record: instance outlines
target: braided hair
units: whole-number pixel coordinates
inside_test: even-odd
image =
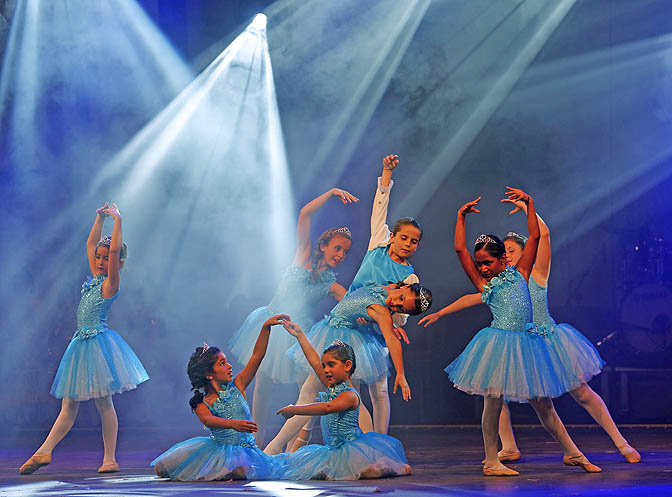
[[[352,366],[349,372],[350,376],[355,373],[356,365],[356,361],[355,354],[353,349],[350,345],[337,340],[326,348],[322,353],[329,353],[342,362],[351,361]]]
[[[211,374],[214,366],[218,359],[217,355],[221,350],[216,347],[197,347],[190,357],[188,362],[187,373],[192,386],[191,390],[195,393],[189,401],[189,404],[193,410],[202,402],[210,384],[210,380],[206,377]]]

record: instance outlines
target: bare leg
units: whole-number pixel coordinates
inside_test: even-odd
[[[387,434],[389,426],[390,412],[390,403],[388,389],[387,374],[384,378],[372,384],[368,384],[369,394],[372,400],[373,412],[373,422],[374,430],[378,433]]]
[[[264,450],[264,452],[270,455],[279,454],[288,442],[295,436],[296,436],[308,420],[308,416],[294,416],[286,421],[280,431]],[[316,375],[311,374],[306,380],[301,388],[296,404],[301,405],[314,402],[317,395],[320,390],[322,385]]]
[[[502,445],[502,449],[498,454],[501,460],[509,461],[518,460],[520,457],[520,453],[516,443],[513,431],[508,403],[504,402],[502,406],[499,419],[499,435]]]
[[[638,462],[642,459],[637,451],[629,445],[627,441],[622,435],[613,420],[603,400],[591,387],[585,383],[570,392],[575,401],[585,409],[605,431],[610,437],[615,445],[628,462]]]
[[[104,397],[95,399],[95,404],[101,418],[102,431],[104,446],[104,452],[103,463],[99,469],[99,472],[111,472],[118,471],[118,466],[116,463],[116,449],[118,430],[118,420],[111,396]]]
[[[586,472],[598,472],[602,470],[598,467],[591,464],[574,443],[554,408],[553,404],[550,398],[536,398],[530,400],[530,404],[534,409],[543,426],[562,448],[564,454],[563,463],[570,465],[577,465],[582,467]]]
[[[499,460],[497,455],[498,441],[498,427],[500,412],[502,408],[503,399],[500,397],[490,397],[486,396],[484,399],[484,407],[482,415],[482,430],[485,449],[485,456],[484,474],[490,476],[514,476],[519,473],[502,464]]]

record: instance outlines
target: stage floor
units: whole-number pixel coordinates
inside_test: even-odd
[[[642,453],[643,461],[638,464],[627,464],[613,448],[607,436],[598,428],[569,427],[569,431],[578,445],[604,471],[599,474],[586,474],[579,468],[563,466],[558,445],[539,427],[523,427],[516,430],[523,458],[510,466],[522,473],[517,477],[482,477],[482,441],[479,427],[396,427],[390,432],[403,442],[414,474],[406,477],[348,482],[229,482],[183,483],[165,481],[155,476],[148,463],[173,443],[193,435],[183,437],[175,432],[144,432],[141,438],[130,430],[120,433],[118,460],[122,468],[120,473],[103,476],[95,473],[103,453],[98,433],[89,431],[73,431],[55,452],[53,463],[28,476],[18,476],[18,468],[39,444],[37,434],[25,434],[15,439],[9,448],[5,437],[0,454],[0,497],[55,496],[193,496],[227,495],[297,497],[336,496],[358,496],[375,493],[403,496],[482,496],[486,495],[513,496],[655,496],[672,495],[672,426],[638,426],[623,428],[624,436]]]

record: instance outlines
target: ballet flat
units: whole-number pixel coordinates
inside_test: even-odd
[[[521,459],[521,452],[517,450],[517,451],[510,453],[506,453],[502,451],[498,451],[498,457],[499,461],[504,462],[513,462],[517,461]]]
[[[493,467],[483,466],[483,474],[486,476],[518,476],[519,474],[518,472],[512,469],[505,466],[506,465],[501,465],[501,467]]]
[[[598,473],[602,471],[601,468],[591,463],[585,458],[585,462],[580,460],[585,456],[582,454],[578,454],[580,455],[570,457],[566,456],[563,456],[563,464],[570,466],[580,466],[585,471],[589,473]]]
[[[42,455],[34,455],[29,458],[21,467],[19,471],[20,475],[26,475],[31,474],[41,467],[50,464],[52,457],[50,454],[46,454]]]
[[[105,462],[98,468],[97,472],[100,473],[110,473],[119,472],[119,466],[117,462]]]
[[[622,446],[617,448],[619,451],[624,458],[627,462],[632,464],[641,462],[641,456],[638,451],[631,446],[627,443]]]

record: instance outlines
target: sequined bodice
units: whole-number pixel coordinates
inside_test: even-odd
[[[329,326],[357,328],[358,326],[356,321],[359,317],[370,319],[366,309],[372,304],[385,305],[385,300],[387,296],[387,292],[385,288],[378,286],[364,287],[347,294],[331,311],[328,320]]]
[[[556,323],[550,314],[548,304],[547,287],[539,285],[530,275],[529,282],[529,288],[533,311],[533,318],[535,323],[539,326],[555,326]]]
[[[224,419],[237,420],[252,420],[249,405],[239,390],[232,382],[222,386],[217,400],[210,405],[206,404],[213,415]],[[228,428],[226,429],[211,429],[211,439],[221,444],[234,445],[249,447],[255,446],[255,437],[250,433],[244,433]]]
[[[381,285],[386,285],[403,281],[414,272],[414,266],[401,264],[392,260],[389,255],[387,246],[383,246],[368,251],[365,256],[348,290],[349,293],[366,286]]]
[[[325,445],[334,446],[338,446],[353,440],[362,433],[358,423],[359,411],[359,406],[351,410],[332,413],[321,417],[321,428]],[[324,392],[319,392],[319,398],[320,402],[327,402],[334,399],[343,392],[348,391],[353,391],[359,396],[354,388],[348,387],[346,383],[340,383]]]
[[[481,297],[484,302],[489,305],[493,318],[491,327],[500,329],[518,331],[530,331],[532,318],[532,306],[529,289],[524,277],[515,268],[507,267],[507,269],[492,279],[485,287]]]
[[[82,296],[77,311],[77,320],[78,330],[77,335],[85,335],[90,331],[99,331],[107,328],[106,322],[108,312],[112,304],[119,294],[118,291],[113,297],[107,298],[102,297],[101,290],[102,284],[106,277],[101,275],[92,278],[90,277],[83,283],[81,292]]]
[[[295,265],[291,265],[284,271],[277,289],[268,307],[270,314],[287,314],[304,329],[309,329],[314,321],[312,317],[313,308],[322,299],[327,296],[330,288],[336,280],[336,274],[330,269],[322,271],[316,281],[312,281],[312,271]]]

